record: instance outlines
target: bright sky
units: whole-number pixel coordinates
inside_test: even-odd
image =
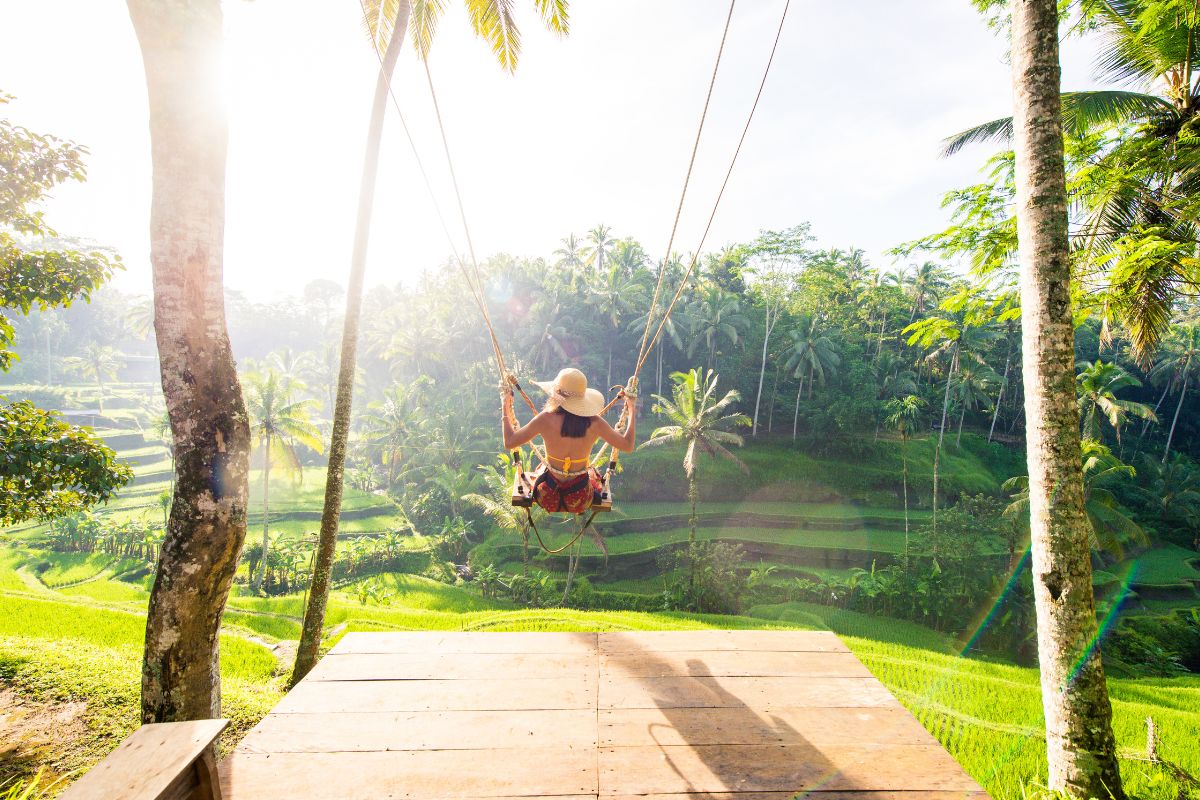
[[[605,222],[617,236],[634,236],[657,260],[663,252],[728,5],[722,0],[573,0],[570,37],[561,40],[541,28],[529,0],[518,0],[525,49],[516,76],[505,75],[469,29],[460,3],[451,0],[430,62],[478,253],[549,255],[564,236]],[[973,179],[986,151],[976,149],[949,161],[937,158],[938,141],[959,129],[1009,113],[1011,103],[1005,47],[964,0],[875,0],[850,4],[793,0],[775,66],[707,247],[751,239],[760,230],[810,221],[821,246],[862,247],[876,265],[890,266],[887,248],[943,226],[942,193]],[[231,129],[227,185],[226,283],[261,300],[318,278],[346,281],[368,111],[377,63],[362,32],[356,0],[225,0],[227,80]],[[91,148],[88,183],[61,189],[47,207],[50,223],[63,232],[117,247],[129,267],[118,286],[148,292],[149,143],[142,62],[124,3],[117,0],[5,0],[0,89],[18,97],[4,112],[31,129],[73,139]],[[743,0],[738,4],[676,250],[694,249],[761,76],[783,0]],[[394,111],[388,115],[368,269],[368,285],[403,280],[444,261],[450,251]],[[441,206],[454,224],[453,198],[423,73],[411,50],[402,57],[395,86]],[[1075,42],[1064,51],[1064,86],[1091,87],[1087,45]]]

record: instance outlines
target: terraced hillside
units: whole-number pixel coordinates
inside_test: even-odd
[[[106,398],[106,413],[67,409],[67,415],[74,423],[90,425],[134,472],[134,479],[108,504],[95,510],[96,516],[105,522],[118,525],[127,522],[147,520],[160,524],[164,513],[164,493],[170,490],[173,477],[173,465],[170,452],[155,431],[154,415],[143,407],[147,387],[125,385],[111,392],[116,396]],[[274,470],[270,490],[270,525],[274,537],[316,532],[323,504],[324,470],[319,463],[294,476]],[[387,497],[345,487],[341,529],[346,534],[380,533],[408,527],[399,507]],[[261,527],[263,520],[262,471],[253,469],[250,476],[251,488],[248,523],[251,531]],[[33,523],[0,530],[0,534],[16,540],[35,544],[46,539],[49,525]],[[86,405],[92,389],[79,386],[71,396]]]

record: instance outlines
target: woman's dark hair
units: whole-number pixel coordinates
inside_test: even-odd
[[[591,423],[591,417],[578,416],[560,407],[556,411],[562,418],[560,431],[562,436],[568,438],[584,438]]]

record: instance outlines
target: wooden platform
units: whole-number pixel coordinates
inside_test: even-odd
[[[783,800],[810,792],[820,800],[987,800],[987,795],[831,632],[705,631],[584,633],[351,633],[269,714],[219,767],[227,800],[414,798],[627,798],[741,800]]]

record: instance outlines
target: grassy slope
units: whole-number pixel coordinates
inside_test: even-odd
[[[776,502],[780,501],[833,502],[855,500],[878,505],[900,506],[901,442],[883,439],[875,443],[863,443],[870,451],[846,460],[814,457],[795,448],[789,443],[754,443],[736,452],[751,470],[747,478],[730,462],[703,458],[698,468],[701,501],[727,501]],[[1024,453],[1013,448],[987,442],[975,434],[964,434],[960,449],[949,436],[941,457],[941,486],[946,493],[999,493],[1002,481],[1024,471]],[[618,481],[617,497],[632,501],[683,501],[686,497],[686,482],[681,469],[682,447],[641,450],[621,460],[624,470]],[[912,440],[908,446],[910,498],[914,505],[928,507],[935,437]]]
[[[111,580],[108,571],[91,581],[57,592],[45,586],[24,566],[41,558],[7,549],[0,550],[0,682],[33,699],[87,703],[84,719],[88,733],[85,742],[76,742],[66,755],[47,758],[53,772],[64,773],[85,768],[102,756],[138,725],[142,646],[144,641],[146,592],[142,587]],[[233,722],[233,732],[225,738],[228,745],[278,702],[281,693],[276,676],[276,659],[266,647],[238,635],[226,634],[221,637],[224,712]],[[73,570],[72,559],[65,559],[55,566]],[[4,780],[6,769],[0,766],[0,783]]]

